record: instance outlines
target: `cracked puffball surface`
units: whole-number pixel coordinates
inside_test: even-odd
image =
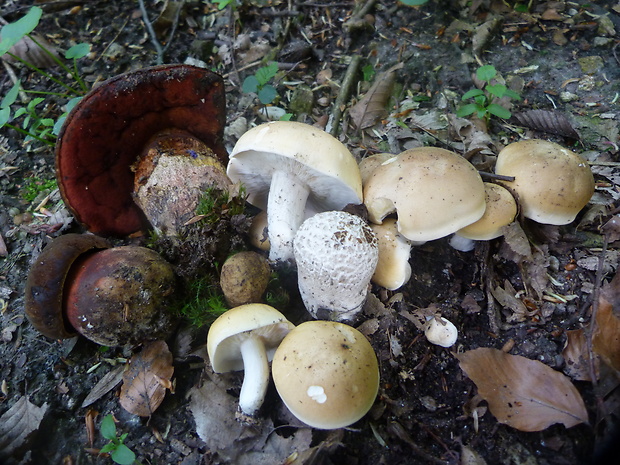
[[[244,370],[244,376],[239,399],[240,410],[246,415],[253,416],[258,410],[263,402],[269,381],[269,363],[272,359],[278,345],[294,326],[278,311],[273,307],[263,304],[256,303],[242,305],[229,310],[219,316],[209,329],[207,340],[207,350],[214,372],[219,373]]]
[[[308,321],[299,325],[286,336],[276,351],[272,364],[272,372],[276,388],[284,403],[297,418],[312,427],[322,429],[333,429],[348,426],[362,418],[372,406],[378,392],[379,374],[377,358],[373,349],[364,335],[354,328],[343,323],[327,321]]]

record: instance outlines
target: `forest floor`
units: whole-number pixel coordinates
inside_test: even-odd
[[[113,460],[97,451],[109,442],[100,433],[101,418],[113,412],[125,443],[143,464],[468,464],[562,465],[604,462],[600,455],[613,436],[620,406],[618,367],[597,344],[591,321],[594,310],[606,311],[609,348],[620,341],[620,326],[614,312],[617,286],[610,284],[620,260],[616,220],[620,182],[618,125],[620,121],[620,4],[614,1],[532,2],[530,6],[498,1],[433,1],[415,8],[393,1],[251,1],[221,9],[208,1],[146,1],[146,15],[155,28],[150,32],[137,2],[96,1],[36,2],[44,11],[36,31],[61,52],[82,41],[91,45],[91,52],[77,63],[88,87],[122,73],[162,63],[191,63],[209,68],[224,76],[227,103],[225,143],[229,152],[242,133],[265,120],[266,109],[255,94],[243,91],[243,80],[275,61],[279,71],[268,82],[277,91],[266,107],[273,119],[289,113],[296,120],[338,130],[338,137],[359,160],[379,152],[397,153],[423,144],[449,148],[465,155],[480,170],[491,171],[497,153],[508,143],[525,138],[549,139],[581,153],[590,163],[596,179],[596,193],[574,223],[566,226],[545,226],[521,219],[508,237],[477,245],[473,252],[456,252],[444,238],[412,249],[410,283],[393,292],[374,285],[360,328],[377,352],[381,376],[379,394],[371,412],[351,427],[327,432],[306,427],[288,413],[271,384],[257,424],[245,426],[234,419],[241,374],[214,375],[203,357],[207,330],[185,323],[168,342],[174,361],[174,389],[147,419],[125,411],[119,403],[119,382],[131,349],[104,349],[80,337],[54,342],[37,333],[24,316],[24,284],[32,263],[50,239],[68,232],[84,232],[64,207],[54,184],[54,149],[6,128],[0,129],[0,234],[8,250],[0,256],[0,429],[10,422],[22,432],[12,432],[13,444],[0,436],[0,464],[105,464]],[[527,420],[536,416],[529,408],[512,427],[499,421],[456,358],[478,348],[493,348],[540,363],[510,371],[511,387],[543,365],[562,379],[549,387],[552,397],[574,389],[588,412],[570,427],[558,424],[536,428]],[[487,127],[456,116],[463,94],[475,86],[473,75],[482,64],[491,66],[522,99],[502,102],[513,113],[510,119],[491,117]],[[460,331],[457,344],[449,349],[430,345],[416,323],[419,315],[429,308],[452,321]],[[291,275],[279,278],[290,299],[281,309],[295,323],[307,318]],[[49,80],[14,63],[9,65],[26,89],[54,89]],[[11,23],[26,13],[32,2],[5,0],[0,15]],[[65,101],[59,97],[47,100],[39,107],[49,118],[57,118]],[[14,85],[7,71],[0,77],[0,96]],[[588,361],[591,353],[604,359],[598,371]],[[349,89],[343,87],[347,73],[354,79]],[[560,407],[546,404],[543,416]],[[48,69],[53,76],[67,77],[56,68]],[[372,103],[360,107],[365,95]]]

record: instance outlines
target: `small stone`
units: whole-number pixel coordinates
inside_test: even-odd
[[[603,67],[604,63],[602,57],[595,55],[594,56],[590,56],[579,58],[578,61],[580,67],[583,73],[591,75],[596,73]]]

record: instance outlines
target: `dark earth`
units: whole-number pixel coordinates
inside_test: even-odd
[[[500,423],[476,396],[477,386],[465,375],[453,354],[487,346],[540,361],[561,373],[568,367],[562,354],[569,331],[587,327],[601,285],[613,278],[618,264],[617,239],[603,228],[617,211],[618,193],[619,54],[620,4],[612,0],[563,2],[433,1],[415,8],[392,1],[244,1],[221,9],[207,1],[145,1],[147,17],[155,24],[156,38],[149,32],[137,1],[36,1],[45,10],[37,31],[61,51],[81,41],[92,45],[91,53],[77,63],[89,86],[125,72],[161,63],[200,63],[224,76],[227,100],[227,150],[245,130],[263,121],[258,98],[241,90],[244,79],[269,62],[277,61],[280,71],[272,82],[278,94],[272,105],[293,114],[293,119],[324,127],[340,96],[339,139],[360,159],[378,152],[397,153],[412,146],[429,145],[455,149],[486,172],[501,147],[522,137],[549,139],[582,153],[592,164],[597,187],[591,202],[570,226],[548,227],[522,221],[534,251],[527,259],[513,251],[509,238],[478,244],[473,252],[457,252],[443,239],[414,248],[410,262],[414,271],[409,284],[394,292],[374,286],[361,328],[378,354],[381,378],[378,398],[369,414],[349,428],[333,431],[309,430],[285,411],[272,384],[255,426],[222,421],[218,441],[228,437],[234,444],[219,450],[197,432],[194,387],[218,384],[231,399],[228,420],[232,419],[242,375],[213,376],[201,354],[207,327],[197,328],[186,320],[168,342],[174,357],[174,390],[147,419],[129,413],[120,406],[116,384],[87,408],[81,405],[99,380],[132,355],[132,349],[104,349],[82,338],[52,342],[33,329],[24,316],[24,284],[31,264],[50,239],[68,232],[84,232],[62,207],[57,190],[42,191],[37,199],[25,200],[27,179],[54,180],[54,155],[51,146],[29,142],[14,130],[0,129],[0,230],[8,251],[0,260],[0,419],[23,395],[37,407],[47,406],[42,421],[13,453],[0,437],[0,461],[4,464],[112,464],[112,459],[97,452],[107,441],[98,433],[102,417],[113,412],[119,433],[128,433],[125,442],[142,464],[282,463],[297,464],[556,464],[619,463],[607,455],[619,413],[617,372],[596,383],[574,380],[591,420],[570,428],[557,424],[536,432],[521,431]],[[510,121],[492,117],[485,132],[454,116],[462,95],[474,86],[472,76],[480,64],[491,64],[523,98],[513,105]],[[388,110],[360,131],[348,112],[368,90],[374,77],[397,64],[394,87],[380,105]],[[432,305],[457,326],[460,340],[450,350],[429,344],[415,322],[415,311]],[[294,270],[280,270],[280,284],[290,299],[280,308],[295,324],[307,318],[295,287]],[[516,318],[513,307],[499,305],[489,290],[512,285],[528,312]],[[27,89],[51,89],[49,81],[16,64],[11,66]],[[9,23],[26,13],[32,2],[4,0],[0,14]],[[517,116],[528,110],[545,110],[562,119],[536,123]],[[240,234],[230,217],[222,214],[222,225],[213,227],[213,235]],[[350,90],[341,88],[353,57],[361,58]],[[65,101],[49,98],[45,111],[55,119]],[[51,219],[34,209],[50,193],[47,209],[60,215]],[[94,436],[89,440],[85,417],[96,411]],[[14,85],[6,71],[0,79],[2,96]],[[246,242],[238,238],[221,244],[238,249]],[[168,21],[156,20],[164,9],[172,12]],[[140,237],[121,242],[145,243],[147,237]],[[166,49],[158,55],[153,40]]]

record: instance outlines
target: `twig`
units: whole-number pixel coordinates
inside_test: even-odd
[[[1,60],[7,72],[13,83],[13,84],[17,84],[18,80],[18,79],[11,65],[4,60]],[[24,104],[27,104],[30,100],[27,95],[25,91],[20,87],[18,92],[21,100]]]
[[[342,108],[349,98],[353,85],[357,78],[358,71],[361,61],[361,57],[358,55],[354,55],[351,60],[343,80],[340,91],[334,104],[331,116],[326,129],[332,136],[337,137],[339,124],[342,117]]]
[[[180,14],[184,6],[184,0],[182,0],[175,13],[168,40],[164,48],[158,40],[151,21],[149,19],[144,0],[139,0],[139,4],[143,19],[154,47],[157,54],[156,64],[160,65],[164,63],[164,56],[171,44],[179,22]]]

